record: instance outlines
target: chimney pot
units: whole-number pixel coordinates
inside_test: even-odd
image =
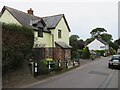
[[[31,7],[27,12],[29,13],[27,14],[33,15],[33,11]]]

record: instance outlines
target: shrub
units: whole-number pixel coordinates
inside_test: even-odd
[[[90,52],[88,47],[85,47],[83,50],[82,55],[83,59],[89,59],[90,57]]]
[[[38,75],[48,74],[50,72],[47,66],[44,62],[40,61],[38,63]]]
[[[58,66],[59,65],[55,65],[53,69],[55,71],[62,71],[63,68]]]
[[[83,49],[81,50],[82,49],[78,49],[78,52],[80,56],[81,59],[82,57]]]
[[[97,55],[104,56],[105,50],[94,50],[94,53],[95,51]]]
[[[20,26],[13,24],[4,24],[3,22],[2,27],[3,31],[2,32],[2,69],[3,71],[7,71],[11,69],[16,69],[22,67],[22,65],[26,63],[29,58],[31,54],[31,52],[33,45],[34,41],[34,37],[33,30],[30,28],[22,26]]]
[[[76,59],[80,58],[80,55],[78,51],[73,51],[72,54],[72,59],[76,58]]]

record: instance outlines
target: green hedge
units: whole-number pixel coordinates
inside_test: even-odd
[[[104,56],[105,50],[94,50],[94,51],[97,55]]]
[[[23,64],[26,63],[29,58],[31,54],[31,51],[33,46],[34,40],[34,36],[33,29],[23,26],[19,26],[15,24],[4,24],[3,22],[2,27],[2,70],[4,71],[12,69],[18,69],[16,68],[22,67]]]
[[[82,58],[85,59],[89,59],[90,57],[90,52],[88,47],[85,47],[82,52]]]
[[[80,55],[78,51],[73,51],[72,54],[72,60],[75,59],[76,59],[80,58]]]
[[[38,75],[49,74],[50,72],[50,71],[47,66],[47,64],[43,61],[44,62],[40,61],[38,63]]]

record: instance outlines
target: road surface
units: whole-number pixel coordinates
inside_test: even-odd
[[[109,69],[107,65],[108,65],[108,60],[111,58],[109,57],[103,57],[99,59],[79,67],[80,68],[77,68],[68,72],[55,76],[41,81],[31,85],[26,88],[118,88],[118,74],[119,70],[111,69]]]

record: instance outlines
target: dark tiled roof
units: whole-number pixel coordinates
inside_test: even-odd
[[[87,44],[86,45],[90,44],[92,42],[96,39],[105,45],[109,44],[100,38],[96,38],[94,39],[90,42]]]
[[[56,41],[56,44],[62,47],[63,48],[71,48],[71,46],[70,46],[64,42]]]
[[[15,9],[5,6],[5,7],[17,20],[23,25],[30,26],[30,21],[33,20],[37,20],[42,18],[32,15],[29,14]]]
[[[61,19],[63,17],[67,26],[69,31],[70,31],[70,29],[66,20],[64,14],[60,14],[58,15],[49,16],[45,17],[42,17],[45,22],[45,23],[47,26],[47,28],[52,29],[54,29],[57,25]]]
[[[43,19],[45,22],[48,28],[55,28],[58,23],[63,16],[63,14],[59,14],[61,15],[47,16],[49,17],[43,17]]]
[[[6,8],[14,17],[19,23],[25,26],[31,27],[35,29],[37,28],[34,28],[31,24],[30,26],[31,21],[39,20],[41,22],[38,23],[40,27],[44,27],[42,28],[46,27],[42,24],[45,24],[43,20],[42,19],[42,18],[32,15],[29,14],[15,9],[5,6],[4,6],[2,10],[2,14]],[[42,30],[50,32],[48,30],[44,29]]]

